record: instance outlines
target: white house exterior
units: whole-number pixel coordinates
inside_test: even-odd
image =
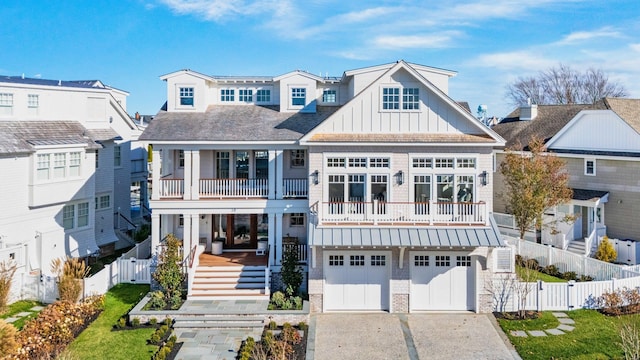
[[[493,149],[504,146],[504,140],[481,123],[447,95],[448,80],[455,72],[400,61],[346,72],[340,77],[321,77],[297,70],[277,77],[219,77],[183,70],[160,77],[167,82],[167,104],[139,138],[153,146],[152,181],[152,240],[155,247],[170,232],[185,240],[185,255],[200,245],[208,251],[217,251],[211,241],[221,238],[225,251],[257,251],[261,239],[267,242],[268,267],[276,283],[285,247],[296,246],[309,274],[307,287],[313,311],[362,310],[384,310],[394,312],[426,310],[460,310],[491,311],[491,297],[483,285],[493,275],[499,253],[502,261],[499,270],[510,271],[510,259],[492,219],[492,182],[488,175],[493,167]]]
[[[607,235],[611,238],[640,240],[640,224],[637,220],[637,215],[640,210],[640,184],[638,176],[640,169],[640,99],[605,98],[592,105],[532,105],[517,109],[492,128],[507,140],[507,146],[514,146],[518,143],[524,146],[535,136],[545,140],[546,148],[565,161],[569,177],[569,186],[575,191],[571,202],[548,211],[547,221],[555,221],[567,215],[575,215],[576,221],[572,223],[555,222],[558,234],[550,234],[550,227],[542,228],[541,242],[566,249],[570,247],[585,254],[592,253],[600,237]],[[630,243],[633,254],[620,254],[619,261],[637,263],[640,257],[636,260],[636,243]],[[500,195],[496,194],[496,211],[508,212]],[[502,176],[496,172],[496,184],[502,184]],[[504,154],[499,152],[497,156],[498,164],[503,160]]]
[[[129,165],[130,140],[135,126],[126,112],[126,92],[106,86],[99,81],[62,81],[2,76],[0,80],[0,171],[3,183],[0,201],[3,205],[0,215],[0,260],[14,259],[20,267],[19,273],[50,274],[51,259],[67,256],[85,258],[103,251],[112,252],[119,240],[114,229],[119,217],[129,219],[131,173]]]

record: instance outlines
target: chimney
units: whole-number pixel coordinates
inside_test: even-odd
[[[537,109],[537,105],[535,104],[530,104],[529,100],[529,104],[520,108],[520,120],[528,120],[526,121],[534,120],[537,116],[538,111]]]

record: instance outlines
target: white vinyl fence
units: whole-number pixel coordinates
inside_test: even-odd
[[[112,263],[105,266],[105,268],[92,276],[84,279],[84,286],[83,295],[85,296],[105,294],[112,287],[120,283],[150,284],[151,277],[150,270],[150,266],[151,260],[147,259],[125,258],[121,257]]]
[[[121,255],[121,258],[130,259],[128,258],[146,259],[151,257],[151,235],[148,238],[141,242],[136,244],[134,247],[127,252]]]

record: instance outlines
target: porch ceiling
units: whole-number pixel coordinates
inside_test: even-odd
[[[579,189],[575,188],[571,190],[573,190],[572,203],[576,205],[586,206],[591,207],[598,203],[604,203],[608,202],[609,192],[601,190]]]

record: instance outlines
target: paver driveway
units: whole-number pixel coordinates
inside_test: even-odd
[[[514,349],[506,342],[506,338],[496,326],[493,319],[486,314],[459,313],[397,314],[377,313],[331,313],[314,315],[315,331],[313,344],[311,348],[314,360],[357,359],[367,360],[380,359],[407,360],[428,359],[520,359]]]

